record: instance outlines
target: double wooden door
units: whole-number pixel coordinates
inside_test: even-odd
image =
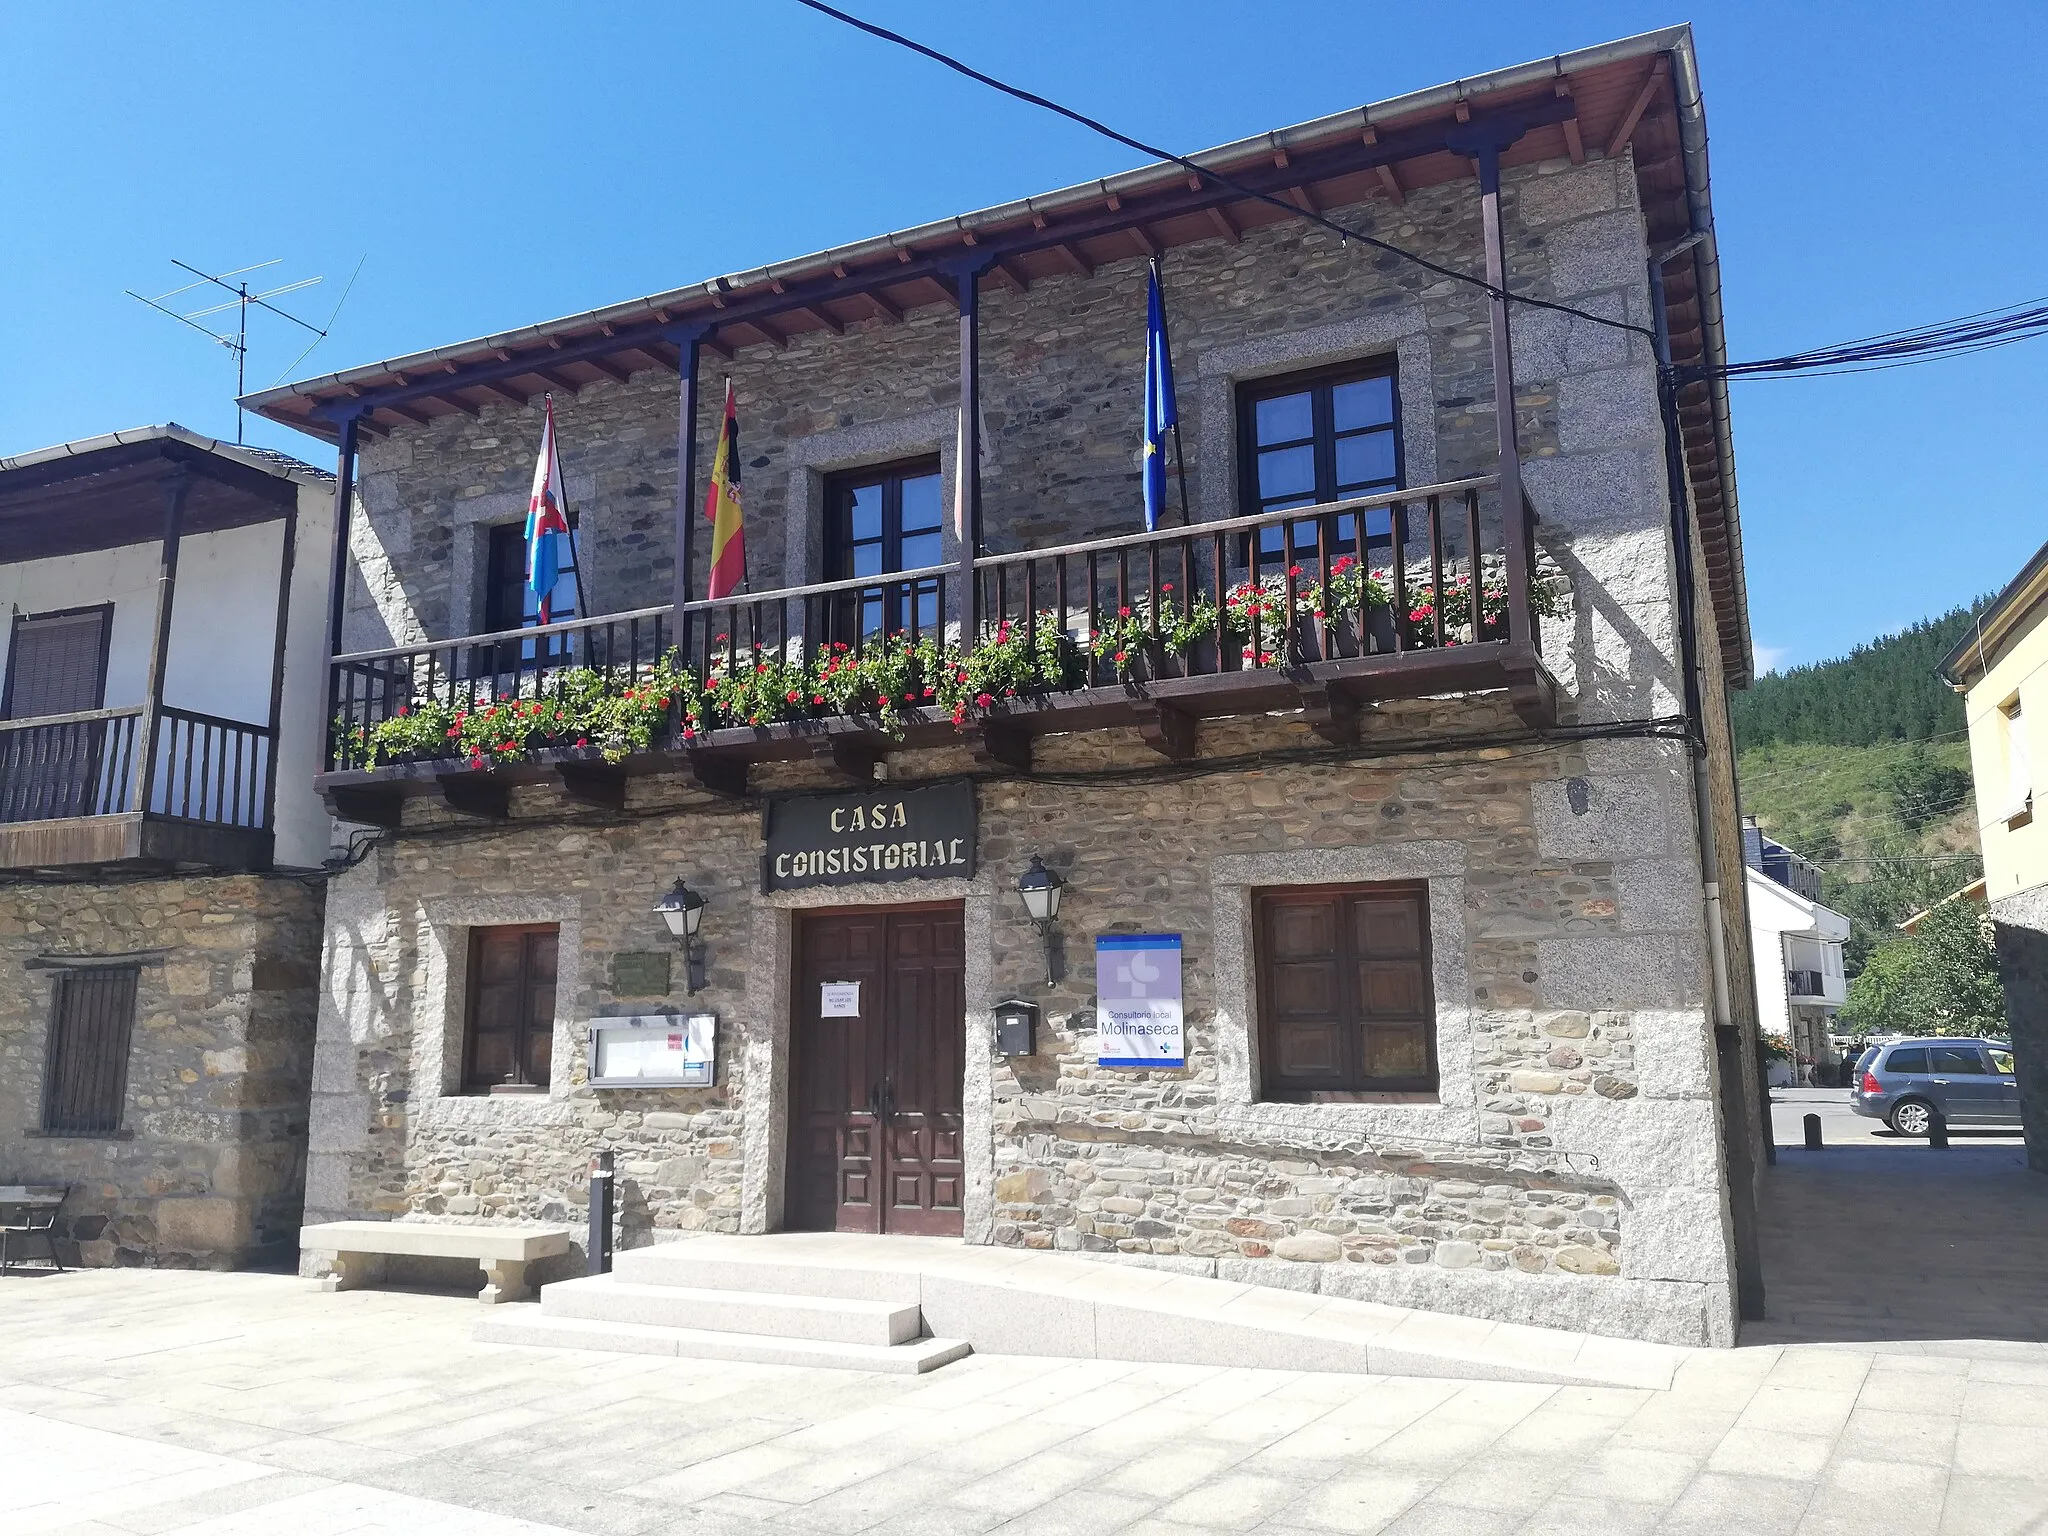
[[[883,908],[798,915],[791,1051],[790,1142],[786,1221],[794,1229],[948,1235],[962,1233],[962,1110],[964,1065],[963,916],[958,906]],[[825,1016],[823,990],[832,983],[858,983],[857,1015]]]

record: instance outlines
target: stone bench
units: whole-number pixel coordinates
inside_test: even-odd
[[[570,1251],[571,1233],[565,1228],[505,1223],[451,1224],[416,1222],[341,1221],[301,1227],[301,1251],[328,1255],[329,1273],[319,1280],[322,1291],[333,1292],[357,1288],[371,1281],[377,1260],[392,1255],[474,1259],[479,1263],[486,1281],[478,1300],[486,1305],[523,1299],[528,1293],[524,1271],[531,1262]]]

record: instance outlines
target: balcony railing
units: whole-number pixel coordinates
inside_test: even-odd
[[[128,814],[137,809],[137,767],[146,710],[139,706],[0,722],[0,824]],[[168,706],[158,710],[156,752],[147,780],[145,809],[152,817],[261,830],[269,826],[270,733],[266,727]]]
[[[459,772],[532,761],[536,753],[800,756],[804,737],[935,740],[954,729],[1029,735],[1133,718],[1155,726],[1161,709],[1187,719],[1299,705],[1344,717],[1361,699],[1508,687],[1525,715],[1549,712],[1549,681],[1537,656],[1538,618],[1556,610],[1555,582],[1534,578],[1533,512],[1524,500],[1507,518],[1491,476],[1249,517],[980,558],[970,568],[939,566],[701,602],[606,617],[343,655],[333,661],[330,773],[356,777],[392,763],[425,762]]]

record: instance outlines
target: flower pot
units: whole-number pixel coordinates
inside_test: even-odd
[[[1321,617],[1312,614],[1304,616],[1299,626],[1303,661],[1326,661],[1357,658],[1364,652],[1358,627],[1349,614]]]
[[[1394,615],[1390,607],[1381,605],[1368,608],[1365,613],[1365,649],[1372,654],[1387,654],[1396,650],[1396,627]]]

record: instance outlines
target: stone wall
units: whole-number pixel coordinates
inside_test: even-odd
[[[1990,906],[2006,1003],[2006,1016],[2013,1047],[2020,1109],[2030,1169],[2048,1174],[2048,886],[2036,886],[1993,901]]]
[[[69,1183],[61,1229],[65,1262],[214,1268],[274,1260],[295,1251],[302,1196],[321,917],[319,889],[294,879],[250,875],[0,887],[0,1182]],[[141,960],[121,1131],[110,1138],[39,1135],[55,970],[65,959],[131,955]]]
[[[1276,1284],[1664,1338],[1727,1340],[1727,1277],[1704,1008],[1706,979],[1683,745],[1659,740],[1529,743],[1448,754],[1333,757],[1296,723],[1205,727],[1205,758],[1266,753],[1268,766],[1159,774],[1157,757],[1125,730],[1046,739],[1035,777],[982,782],[977,878],[760,895],[757,809],[698,801],[662,781],[635,781],[623,818],[576,808],[545,788],[515,790],[512,823],[485,827],[421,809],[331,894],[309,1214],[582,1218],[587,1155],[608,1146],[618,1158],[625,1242],[698,1231],[763,1231],[779,1224],[792,914],[803,907],[958,897],[967,903],[969,1240],[1107,1254]],[[1429,879],[1442,1090],[1395,1104],[1260,1103],[1248,986],[1248,892],[1265,885],[1371,878]],[[616,957],[667,943],[653,904],[678,873],[708,895],[709,989],[687,1003],[720,1015],[716,1088],[606,1090],[588,1085],[582,1027],[590,1017],[683,1008],[684,997],[625,998],[613,990]],[[546,1098],[462,1096],[452,1065],[462,1014],[460,964],[471,925],[554,920],[563,928],[553,1080]],[[1182,933],[1191,1058],[1185,1072],[1114,1072],[1094,1066],[1092,935],[1119,930]],[[1066,976],[1045,989],[1039,942],[1010,887],[1032,851],[1065,877]],[[1488,704],[1389,707],[1371,722],[1384,742],[1509,728]],[[995,1059],[987,1025],[995,1000],[1023,992],[1046,1006],[1038,1056]],[[919,751],[891,760],[893,781],[961,772],[965,755]],[[810,769],[783,768],[777,788],[831,788]]]

